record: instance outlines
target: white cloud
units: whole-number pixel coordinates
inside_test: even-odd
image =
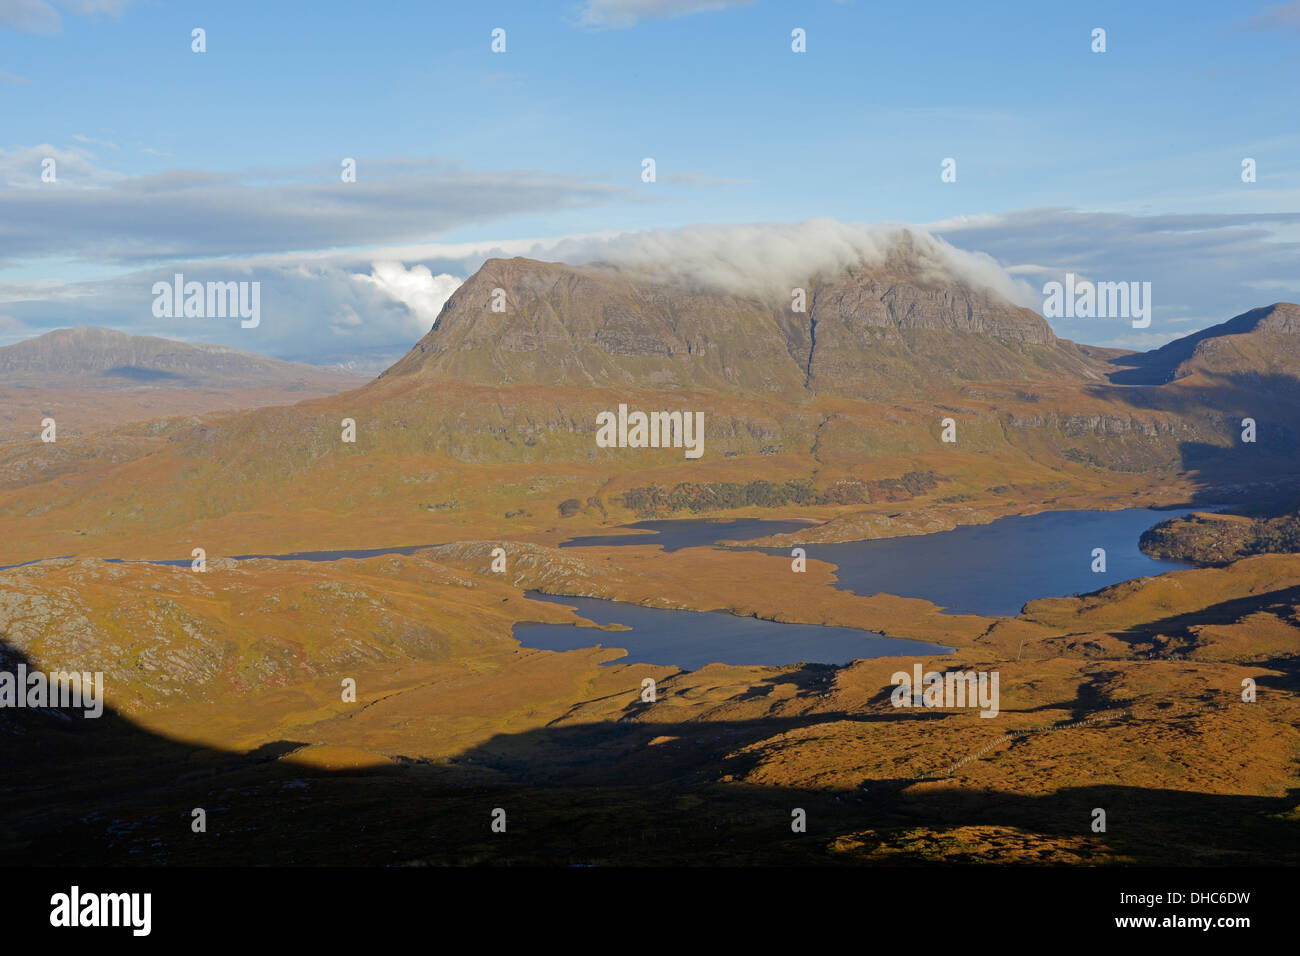
[[[1094,281],[1150,281],[1154,324],[1142,339],[1120,325],[1084,319],[1050,319],[1057,335],[1097,345],[1136,348],[1216,324],[1255,307],[1281,300],[1300,301],[1300,244],[1294,235],[1300,225],[1300,212],[1289,212],[1279,205],[1266,212],[1137,215],[1115,212],[1088,212],[1065,208],[1037,208],[966,220],[956,219],[927,226],[955,245],[983,250],[1007,265],[1007,272],[1030,279],[1040,291],[1045,281],[1063,281],[1067,271]],[[1042,311],[1042,297],[1029,306]]]
[[[0,314],[0,346],[9,344],[26,339],[46,330],[38,330],[34,332],[18,319],[12,315]]]
[[[358,282],[371,284],[391,298],[403,304],[410,311],[416,334],[423,335],[433,326],[444,304],[454,291],[462,284],[463,280],[449,274],[433,275],[430,269],[423,265],[416,265],[408,270],[398,261],[380,261],[373,264],[371,274],[353,276]]]
[[[452,227],[620,199],[631,192],[627,188],[582,178],[530,170],[480,171],[435,158],[371,160],[362,165],[358,183],[341,183],[336,159],[308,169],[248,170],[232,174],[176,169],[150,175],[127,176],[97,165],[81,146],[63,150],[44,144],[0,151],[0,184],[43,188],[0,190],[0,259],[53,257],[99,262],[128,263],[311,250],[368,247],[425,239]],[[52,155],[58,164],[58,189],[41,182],[41,160]]]
[[[747,185],[756,185],[759,181],[755,179],[710,176],[691,172],[682,172],[680,173],[670,173],[661,177],[661,181],[668,184],[689,187],[708,188]]]
[[[805,286],[815,274],[830,275],[856,263],[880,264],[903,243],[911,244],[910,253],[936,278],[950,273],[970,284],[990,288],[1011,301],[1026,304],[1039,302],[1034,288],[1011,277],[992,257],[961,250],[919,228],[900,224],[865,225],[820,218],[796,223],[694,226],[676,230],[657,230],[622,234],[612,238],[590,237],[559,242],[543,257],[572,263],[603,261],[625,270],[739,295],[758,295],[777,300],[788,299],[792,287]]]
[[[0,0],[0,22],[18,31],[37,33],[56,33],[60,28],[60,16],[53,6],[44,0]]]
[[[1147,351],[1158,348],[1185,335],[1190,334],[1190,330],[1180,330],[1158,333],[1141,333],[1135,332],[1119,335],[1114,337],[1106,343],[1108,347],[1126,349],[1138,352]]]
[[[1300,0],[1288,0],[1290,1],[1268,7],[1261,13],[1244,21],[1244,25],[1249,29],[1266,32],[1272,32],[1278,30],[1293,30],[1300,31]]]
[[[601,28],[618,29],[631,27],[645,20],[671,18],[695,13],[714,11],[747,5],[753,0],[588,0],[578,18],[582,25]]]
[[[66,6],[76,13],[83,15],[106,14],[113,16],[120,16],[126,8],[133,0],[63,0],[62,5]]]
[[[44,0],[0,0],[0,23],[19,31],[46,34],[57,33],[61,28],[61,18],[56,6],[64,8],[77,15],[92,15],[105,14],[116,17],[121,15],[125,9],[134,0],[63,0],[57,4]]]
[[[1097,280],[1151,280],[1155,313],[1151,328],[1140,334],[1125,321],[1053,320],[1058,335],[1097,345],[1148,348],[1270,302],[1300,299],[1300,247],[1277,236],[1300,214],[1154,217],[1039,209],[947,222],[941,238],[934,227],[852,225],[825,219],[786,224],[697,226],[682,229],[450,243],[370,244],[358,249],[244,255],[238,258],[190,258],[111,278],[71,282],[48,279],[0,280],[0,310],[23,323],[8,336],[18,338],[73,324],[105,325],[134,333],[217,342],[265,354],[310,361],[363,360],[376,372],[395,360],[431,327],[448,295],[489,258],[525,257],[578,264],[604,261],[622,268],[747,295],[766,293],[782,299],[818,271],[829,272],[855,261],[877,262],[906,233],[923,260],[1041,312],[1043,281],[1062,278],[1066,271]],[[253,333],[234,322],[153,319],[151,285],[175,272],[200,280],[252,279],[262,282],[263,324]]]
[[[122,175],[98,167],[93,161],[91,153],[79,147],[63,149],[47,143],[7,150],[0,147],[0,184],[13,187],[43,187],[55,184],[42,183],[43,162],[47,158],[55,159],[56,182],[62,190],[96,189],[125,179]]]
[[[77,141],[89,145],[98,145],[107,147],[116,150],[120,147],[111,141],[88,137],[83,134],[74,134],[71,138]]]

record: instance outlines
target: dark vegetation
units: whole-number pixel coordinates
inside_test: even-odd
[[[670,489],[658,484],[630,489],[622,495],[623,504],[643,517],[664,515],[686,510],[693,512],[751,507],[777,507],[789,505],[821,505],[864,504],[883,501],[903,501],[925,493],[936,487],[940,479],[931,471],[913,471],[900,477],[871,481],[848,479],[835,482],[820,490],[815,489],[810,479],[793,479],[782,482],[759,480],[747,482],[680,483]]]
[[[1235,509],[1227,515],[1194,514],[1161,522],[1145,532],[1140,539],[1140,547],[1146,553],[1158,557],[1182,560],[1205,566],[1220,566],[1251,555],[1300,553],[1300,499],[1282,499]]]

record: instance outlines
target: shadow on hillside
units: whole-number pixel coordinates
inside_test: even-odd
[[[1300,586],[1292,586],[1224,601],[1196,610],[1145,622],[1113,633],[1115,637],[1128,643],[1136,652],[1143,644],[1150,644],[1158,636],[1169,638],[1187,638],[1189,650],[1192,646],[1193,628],[1211,625],[1231,625],[1254,613],[1271,613],[1294,626],[1293,609],[1300,604]],[[1287,666],[1294,671],[1295,663]]]
[[[1136,409],[1186,413],[1218,414],[1228,418],[1254,417],[1262,423],[1272,420],[1284,425],[1286,416],[1273,403],[1277,400],[1290,407],[1300,406],[1300,378],[1273,373],[1237,374],[1204,377],[1195,384],[1181,383],[1152,384],[1146,387],[1119,387],[1140,384],[1116,381],[1116,374],[1110,375],[1112,385],[1091,385],[1086,388],[1091,393]]]
[[[149,383],[166,381],[173,382],[183,382],[187,380],[185,376],[163,370],[130,365],[108,368],[104,374],[108,376],[124,378],[132,381]]]
[[[1094,853],[1150,863],[1294,863],[1290,824],[1282,818],[1300,799],[1210,794],[1115,785],[1074,785],[1043,795],[914,786],[915,780],[835,778],[836,789],[749,785],[736,780],[759,766],[762,756],[748,745],[824,723],[850,721],[863,727],[948,719],[940,712],[856,715],[837,713],[757,720],[644,723],[624,720],[543,728],[497,735],[446,763],[403,758],[378,768],[323,770],[292,763],[297,741],[276,741],[247,754],[215,750],[161,737],[106,709],[101,719],[26,710],[0,710],[0,863],[33,865],[490,864],[810,864],[844,862],[879,845],[891,863],[927,862],[926,843],[962,846],[960,827],[1004,827],[1015,845],[1066,844],[1085,861]],[[843,738],[822,768],[881,762]],[[1091,769],[1083,759],[1040,768],[1039,780],[1086,780]],[[999,863],[1002,851],[972,844],[963,860]],[[1093,807],[1105,808],[1111,825],[1104,836],[1089,831]],[[807,811],[808,833],[791,833],[791,810]],[[859,850],[838,855],[827,848],[846,833]],[[194,808],[206,810],[207,832],[192,831]],[[506,833],[490,829],[494,809],[506,811]],[[3,669],[12,671],[22,656],[6,649]],[[939,753],[923,773],[949,762]],[[809,672],[808,686],[825,675]]]
[[[1089,393],[1137,410],[1171,413],[1204,423],[1199,428],[1203,438],[1179,440],[1177,469],[1193,476],[1200,488],[1192,504],[1242,503],[1254,495],[1268,496],[1300,487],[1300,380],[1283,374],[1217,376],[1210,382],[1194,386],[1174,384],[1142,388],[1090,386]],[[1255,442],[1243,442],[1244,418],[1255,420]],[[1132,361],[1143,356],[1127,356],[1113,361]]]

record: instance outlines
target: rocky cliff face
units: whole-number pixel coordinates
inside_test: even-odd
[[[597,267],[578,268],[523,259],[490,260],[450,298],[434,328],[386,376],[418,375],[428,378],[467,380],[483,384],[609,386],[674,389],[693,388],[749,392],[803,388],[795,324],[759,301],[637,282],[613,269]],[[492,311],[497,288],[504,293],[504,312]]]
[[[816,391],[870,397],[912,393],[962,381],[1040,379],[1098,381],[1106,366],[1073,344],[1056,338],[1045,320],[989,291],[915,265],[904,249],[881,264],[852,266],[836,275],[809,277],[804,312],[760,295],[743,296],[632,274],[606,265],[574,267],[525,259],[490,260],[450,298],[434,328],[386,377],[417,376],[507,385],[566,385],[708,390],[748,394]]]

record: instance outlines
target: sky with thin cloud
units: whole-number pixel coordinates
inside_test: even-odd
[[[614,0],[465,4],[115,0],[0,0],[0,345],[71,325],[100,325],[311,361],[382,368],[426,331],[455,287],[491,255],[634,262],[670,250],[685,273],[744,282],[743,264],[764,264],[756,278],[836,263],[846,249],[870,249],[884,228],[907,223],[936,237],[933,248],[1016,297],[1041,309],[1041,285],[1070,273],[1097,281],[1151,281],[1155,308],[1150,328],[1135,331],[1125,320],[1053,319],[1058,335],[1096,344],[1146,349],[1259,305],[1300,296],[1300,3],[881,4],[830,0]],[[152,284],[179,273],[188,279],[262,282],[262,323],[254,330],[229,320],[154,318]],[[941,162],[956,159],[957,182],[941,182]],[[1092,31],[1106,29],[1107,52],[1092,53]],[[193,29],[206,31],[206,53],[191,52]],[[793,29],[806,31],[806,53],[791,52]],[[1256,161],[1256,182],[1241,181],[1244,158]],[[655,159],[656,182],[642,182],[643,159]],[[342,163],[356,160],[356,182],[342,182]],[[505,30],[505,52],[492,52],[493,30]],[[52,159],[57,181],[41,178]]]

